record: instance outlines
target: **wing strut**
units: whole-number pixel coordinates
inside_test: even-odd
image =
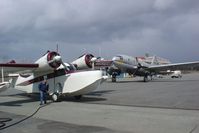
[[[4,82],[4,74],[3,67],[1,68],[2,78],[2,82]]]

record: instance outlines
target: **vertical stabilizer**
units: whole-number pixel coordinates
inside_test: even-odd
[[[154,55],[151,62],[151,65],[155,65],[159,64],[157,60],[157,57]]]

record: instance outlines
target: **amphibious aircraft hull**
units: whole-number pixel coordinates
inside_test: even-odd
[[[47,74],[47,81],[49,85],[49,94],[51,95],[55,93],[57,93],[68,96],[74,96],[83,95],[92,91],[98,88],[98,87],[106,78],[106,76],[103,76],[103,72],[99,70],[94,70],[92,71],[79,71],[62,74],[61,75],[62,72],[61,71],[53,74]],[[39,92],[38,87],[39,83],[43,80],[42,79],[43,75],[35,77],[36,76],[32,75],[26,78],[19,76],[16,82],[15,88],[19,90],[24,91],[27,93],[37,93]]]

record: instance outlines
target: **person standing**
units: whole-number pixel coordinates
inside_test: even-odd
[[[45,79],[39,84],[38,89],[39,87],[40,97],[40,105],[46,104],[47,102],[46,103],[47,98],[47,94],[49,86],[47,83],[47,80]]]

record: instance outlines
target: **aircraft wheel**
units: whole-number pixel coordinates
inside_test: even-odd
[[[112,82],[116,82],[116,78],[114,77],[112,77]]]
[[[151,74],[150,76],[150,80],[152,81],[153,80],[153,76]]]
[[[148,75],[146,76],[144,76],[144,82],[148,82]]]
[[[82,97],[82,95],[77,95],[79,96],[74,96],[76,100],[80,100]]]
[[[116,75],[114,73],[112,76],[112,82],[116,82]]]
[[[53,92],[52,97],[53,102],[58,102],[60,99],[60,97],[58,93],[54,93]]]

